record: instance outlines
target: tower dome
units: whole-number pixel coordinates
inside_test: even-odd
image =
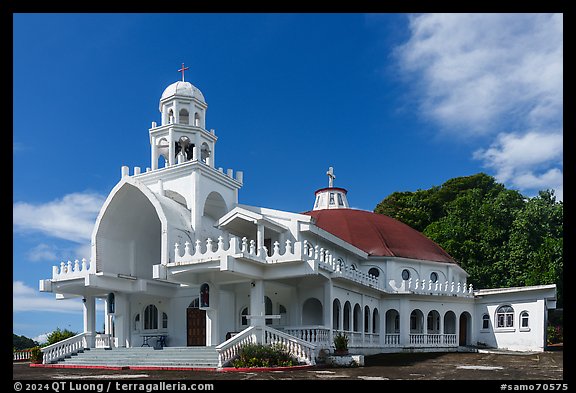
[[[204,103],[206,102],[204,97],[201,91],[195,86],[189,82],[183,81],[177,81],[168,86],[163,92],[160,100],[161,102],[167,99],[171,98],[175,96],[180,96],[184,97],[195,98],[200,101]]]

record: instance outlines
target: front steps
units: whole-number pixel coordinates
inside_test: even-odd
[[[91,367],[114,368],[181,368],[214,369],[218,369],[218,355],[215,347],[165,347],[161,349],[157,349],[150,347],[117,348],[109,349],[91,349],[83,351],[52,364],[53,367]]]

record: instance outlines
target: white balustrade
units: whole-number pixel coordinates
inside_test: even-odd
[[[20,361],[25,361],[30,360],[31,356],[31,350],[29,349],[25,349],[23,350],[14,350],[13,353],[13,361],[17,362]]]
[[[301,362],[311,365],[315,365],[316,346],[313,344],[267,326],[251,326],[215,347],[218,353],[218,367],[223,367],[231,362],[239,353],[243,345],[250,344],[254,344],[275,345],[279,344],[286,348],[287,351]]]
[[[290,261],[303,261],[302,250],[302,242],[293,243],[287,239],[282,248],[279,242],[275,242],[270,256],[268,256],[268,250],[265,246],[257,247],[256,242],[245,238],[239,239],[236,237],[231,237],[227,244],[222,237],[219,237],[216,246],[210,237],[204,241],[196,240],[194,249],[192,252],[189,241],[185,243],[184,252],[181,252],[181,244],[175,243],[175,263],[178,265],[203,262],[218,259],[224,256],[241,256],[265,263],[278,263]]]
[[[81,333],[74,336],[45,347],[41,349],[43,356],[43,364],[48,364],[62,359],[68,356],[79,352],[88,347],[88,335],[85,333]]]
[[[70,261],[60,263],[60,266],[53,266],[52,280],[64,280],[77,278],[84,277],[88,274],[95,273],[95,264],[90,262],[84,258],[80,261],[76,259],[74,262]]]
[[[112,348],[113,346],[113,337],[109,334],[96,334],[95,339],[95,348]]]
[[[396,285],[396,281],[393,279],[389,280],[388,285],[388,290],[396,293],[409,291],[416,294],[452,295],[453,296],[470,297],[474,296],[472,284],[467,285],[466,283],[454,282],[449,283],[447,280],[443,285],[437,282],[435,283],[430,280],[426,281],[425,279],[420,280],[415,278],[414,282],[411,278],[407,280],[402,280],[399,286]]]

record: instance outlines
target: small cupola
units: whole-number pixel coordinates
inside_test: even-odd
[[[334,209],[339,209],[350,208],[347,199],[347,190],[343,188],[334,187],[333,183],[335,178],[333,167],[330,167],[326,173],[329,179],[329,187],[318,189],[315,193],[315,197],[316,197],[313,210]]]

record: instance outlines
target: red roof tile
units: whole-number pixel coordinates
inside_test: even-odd
[[[457,263],[454,259],[436,243],[411,227],[391,217],[367,211],[354,209],[324,209],[301,213],[313,216],[316,226],[327,231],[373,256],[391,256],[452,263]]]

